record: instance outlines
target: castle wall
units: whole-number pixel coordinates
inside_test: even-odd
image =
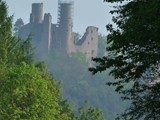
[[[50,14],[48,13],[49,14],[45,14],[44,17],[43,25],[42,32],[42,36],[41,40],[39,44],[39,48],[40,50],[38,51],[42,51],[42,53],[46,54],[50,51],[51,45],[51,40],[52,38],[51,33],[52,29],[52,25],[51,21],[52,23],[52,18]]]
[[[58,49],[60,46],[60,44],[58,38],[58,25],[56,24],[52,24],[52,37],[51,48],[54,50]]]
[[[76,50],[81,52],[84,53],[88,61],[90,67],[91,65],[92,67],[92,58],[97,56],[98,48],[98,28],[96,27],[91,26],[87,28],[85,33],[81,40],[79,40],[76,44]]]

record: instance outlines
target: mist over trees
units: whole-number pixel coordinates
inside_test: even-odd
[[[105,2],[114,3],[118,3],[110,13],[113,14],[113,22],[118,26],[115,29],[112,24],[107,24],[107,29],[109,33],[107,36],[107,43],[111,46],[107,46],[108,56],[93,59],[98,65],[90,69],[93,74],[104,71],[110,67],[110,74],[118,81],[111,81],[107,83],[110,86],[116,86],[116,91],[122,94],[124,100],[129,100],[131,103],[130,107],[122,114],[116,119],[129,120],[142,120],[140,119],[149,120],[159,120],[160,118],[159,110],[160,106],[160,97],[159,90],[160,82],[159,84],[160,62],[160,33],[159,35],[160,27],[160,0],[149,1],[151,0],[128,0],[127,2],[124,0],[104,0]]]
[[[127,104],[122,102],[119,95],[115,93],[114,88],[110,89],[106,87],[105,83],[109,80],[112,80],[113,78],[108,76],[107,78],[106,76],[107,72],[106,72],[102,74],[97,74],[96,76],[92,76],[90,72],[88,70],[88,65],[86,61],[85,57],[86,56],[81,53],[74,53],[71,57],[66,54],[62,52],[53,52],[55,53],[51,53],[43,59],[47,65],[49,70],[53,75],[56,79],[62,81],[62,89],[63,87],[62,93],[63,97],[69,101],[72,105],[74,108],[74,110],[77,114],[77,108],[78,108],[83,105],[83,102],[87,100],[89,105],[94,106],[99,108],[103,111],[103,115],[108,119],[114,119],[116,115],[117,114],[122,111],[123,111]]]

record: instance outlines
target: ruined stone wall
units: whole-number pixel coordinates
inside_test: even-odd
[[[93,26],[89,26],[86,30],[86,31],[82,38],[77,42],[75,46],[77,51],[79,51],[85,54],[89,64],[89,66],[92,66],[92,57],[96,57],[97,56],[98,46],[98,28]]]
[[[98,42],[98,28],[93,26],[91,26],[87,27],[86,31],[82,38],[74,44],[74,34],[72,31],[73,24],[72,21],[72,3],[70,2],[63,2],[59,4],[59,19],[57,24],[52,24],[52,18],[50,14],[45,14],[44,19],[44,21],[42,17],[43,15],[43,4],[41,3],[33,3],[32,6],[32,12],[30,16],[30,23],[27,24],[22,27],[19,32],[19,36],[26,38],[31,32],[32,34],[32,40],[33,46],[35,50],[36,55],[41,56],[48,53],[48,51],[53,50],[61,50],[69,54],[73,52],[79,51],[85,54],[88,61],[90,67],[92,64],[92,57],[96,57],[97,56]]]

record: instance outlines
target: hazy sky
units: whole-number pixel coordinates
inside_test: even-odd
[[[106,27],[105,29],[106,24],[111,22],[111,14],[110,16],[109,11],[112,7],[111,6],[113,5],[106,3],[104,3],[103,0],[74,0],[73,15],[73,30],[74,32],[78,32],[81,34],[83,34],[84,33],[87,26],[95,26],[99,28],[99,32],[106,35],[107,34]],[[56,24],[57,22],[57,12],[58,0],[4,0],[6,1],[9,8],[9,15],[13,15],[14,13],[14,21],[18,18],[22,18],[24,21],[24,23],[28,23],[29,22],[29,18],[31,11],[31,7],[32,3],[43,3],[43,9],[44,13],[51,13],[52,17],[52,23]],[[66,1],[68,0],[64,0]]]

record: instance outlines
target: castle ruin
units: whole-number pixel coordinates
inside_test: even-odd
[[[52,17],[49,13],[45,13],[43,18],[43,3],[33,3],[32,6],[32,11],[30,15],[30,22],[22,27],[19,31],[18,35],[25,39],[31,32],[32,34],[32,43],[34,48],[35,46],[35,52],[38,56],[46,54],[51,51],[54,50],[62,51],[67,53],[68,54],[73,53],[78,51],[84,53],[90,66],[92,65],[92,57],[96,57],[97,56],[98,44],[98,28],[93,26],[91,26],[87,27],[86,31],[82,38],[76,41],[75,40],[75,34],[72,30],[73,25],[72,12],[73,2],[68,2],[60,0],[59,0],[58,5],[58,20],[57,24],[52,24]]]

